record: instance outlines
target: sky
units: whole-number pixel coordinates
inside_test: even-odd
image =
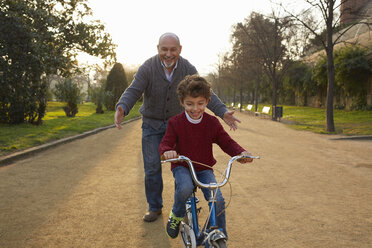
[[[177,0],[89,0],[89,5],[93,12],[93,18],[105,23],[106,31],[111,34],[114,43],[118,45],[116,50],[118,62],[128,67],[141,64],[146,60],[157,53],[157,45],[160,35],[166,32],[174,32],[179,36],[182,47],[181,55],[193,64],[201,75],[205,75],[215,70],[219,54],[223,54],[231,48],[230,39],[233,25],[246,19],[253,10],[265,14],[271,12],[271,5],[269,0],[185,0],[181,1]]]

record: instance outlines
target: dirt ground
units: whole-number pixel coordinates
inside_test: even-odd
[[[232,196],[227,185],[223,190],[226,201],[232,200],[227,210],[227,228],[229,235],[228,247],[289,247],[366,248],[372,246],[372,141],[332,140],[335,136],[313,134],[308,132],[291,130],[281,123],[250,116],[246,114],[235,113],[243,121],[236,132],[228,131],[233,138],[255,155],[260,155],[261,159],[247,165],[236,164],[232,169],[231,184]],[[180,239],[170,240],[164,231],[173,198],[173,179],[168,165],[164,165],[164,201],[163,216],[153,223],[144,223],[141,218],[147,209],[144,191],[144,177],[141,150],[141,119],[125,125],[122,130],[112,129],[50,149],[4,167],[0,167],[0,248],[39,247],[119,247],[123,248],[156,247],[182,247]],[[218,161],[217,169],[222,170],[229,158],[217,146],[214,153]]]

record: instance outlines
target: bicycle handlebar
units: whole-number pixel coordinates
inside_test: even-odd
[[[212,190],[218,188],[222,187],[226,184],[229,179],[231,171],[231,167],[233,163],[237,160],[247,158],[257,159],[261,158],[258,156],[238,155],[233,157],[229,160],[224,179],[221,183],[215,183],[205,184],[199,181],[197,178],[195,170],[191,160],[188,157],[180,155],[178,156],[180,157],[166,160],[162,160],[161,163],[172,162],[183,162],[185,161],[189,166],[189,167],[193,181],[195,182],[197,186],[204,188],[207,188]]]

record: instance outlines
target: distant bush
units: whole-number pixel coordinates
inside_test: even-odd
[[[372,72],[372,62],[367,55],[367,50],[358,46],[349,46],[347,47],[341,48],[335,51],[334,55],[335,69],[335,77],[336,81],[335,90],[335,95],[341,98],[349,97],[352,99],[352,103],[350,107],[351,110],[365,110],[367,107],[367,81]],[[326,57],[322,56],[317,62],[313,68],[312,77],[317,83],[319,90],[318,95],[325,95],[327,88],[327,66]]]
[[[102,114],[104,113],[103,106],[104,94],[104,90],[102,85],[96,85],[90,87],[90,91],[89,93],[91,97],[92,102],[97,106],[96,109],[96,113]]]
[[[372,73],[372,61],[368,59],[367,54],[367,49],[356,46],[350,46],[339,49],[335,53],[335,65],[336,73],[335,75],[338,86],[344,91],[346,95],[352,97],[353,101],[351,107],[352,110],[365,110],[367,107],[367,82],[368,78]]]
[[[67,104],[67,106],[64,106],[63,109],[68,117],[74,117],[78,113],[78,109],[77,104],[81,101],[82,97],[81,90],[78,85],[71,80],[72,79],[67,78],[57,83],[53,92],[57,100],[68,103]]]

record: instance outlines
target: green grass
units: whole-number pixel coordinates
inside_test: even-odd
[[[283,119],[288,121],[288,126],[296,130],[305,130],[317,133],[328,134],[331,134],[326,131],[326,109],[321,108],[290,106],[284,105],[283,108]],[[351,135],[372,135],[372,111],[356,111],[334,110],[334,119],[336,134]],[[272,106],[269,104],[264,105],[259,104],[258,109],[259,113],[264,106]],[[271,116],[271,109],[270,114]]]
[[[294,121],[295,123],[290,125],[292,128],[300,130],[307,130],[318,133],[328,133],[325,131],[326,127],[326,110],[324,109],[307,107],[302,107],[284,106],[283,109],[284,114],[283,118],[287,120]],[[334,120],[336,132],[337,134],[352,135],[372,135],[372,111],[356,111],[334,110]]]
[[[79,111],[74,119],[66,117],[62,108],[66,103],[54,102],[48,102],[47,111],[46,115],[43,119],[43,124],[38,126],[29,124],[11,125],[0,124],[0,156],[42,144],[59,139],[78,134],[97,128],[114,124],[114,111],[105,111],[104,114],[96,114],[95,112],[96,106],[92,103],[79,104],[78,107]],[[137,103],[131,111],[129,115],[125,117],[125,120],[140,116],[139,109],[141,103]]]

